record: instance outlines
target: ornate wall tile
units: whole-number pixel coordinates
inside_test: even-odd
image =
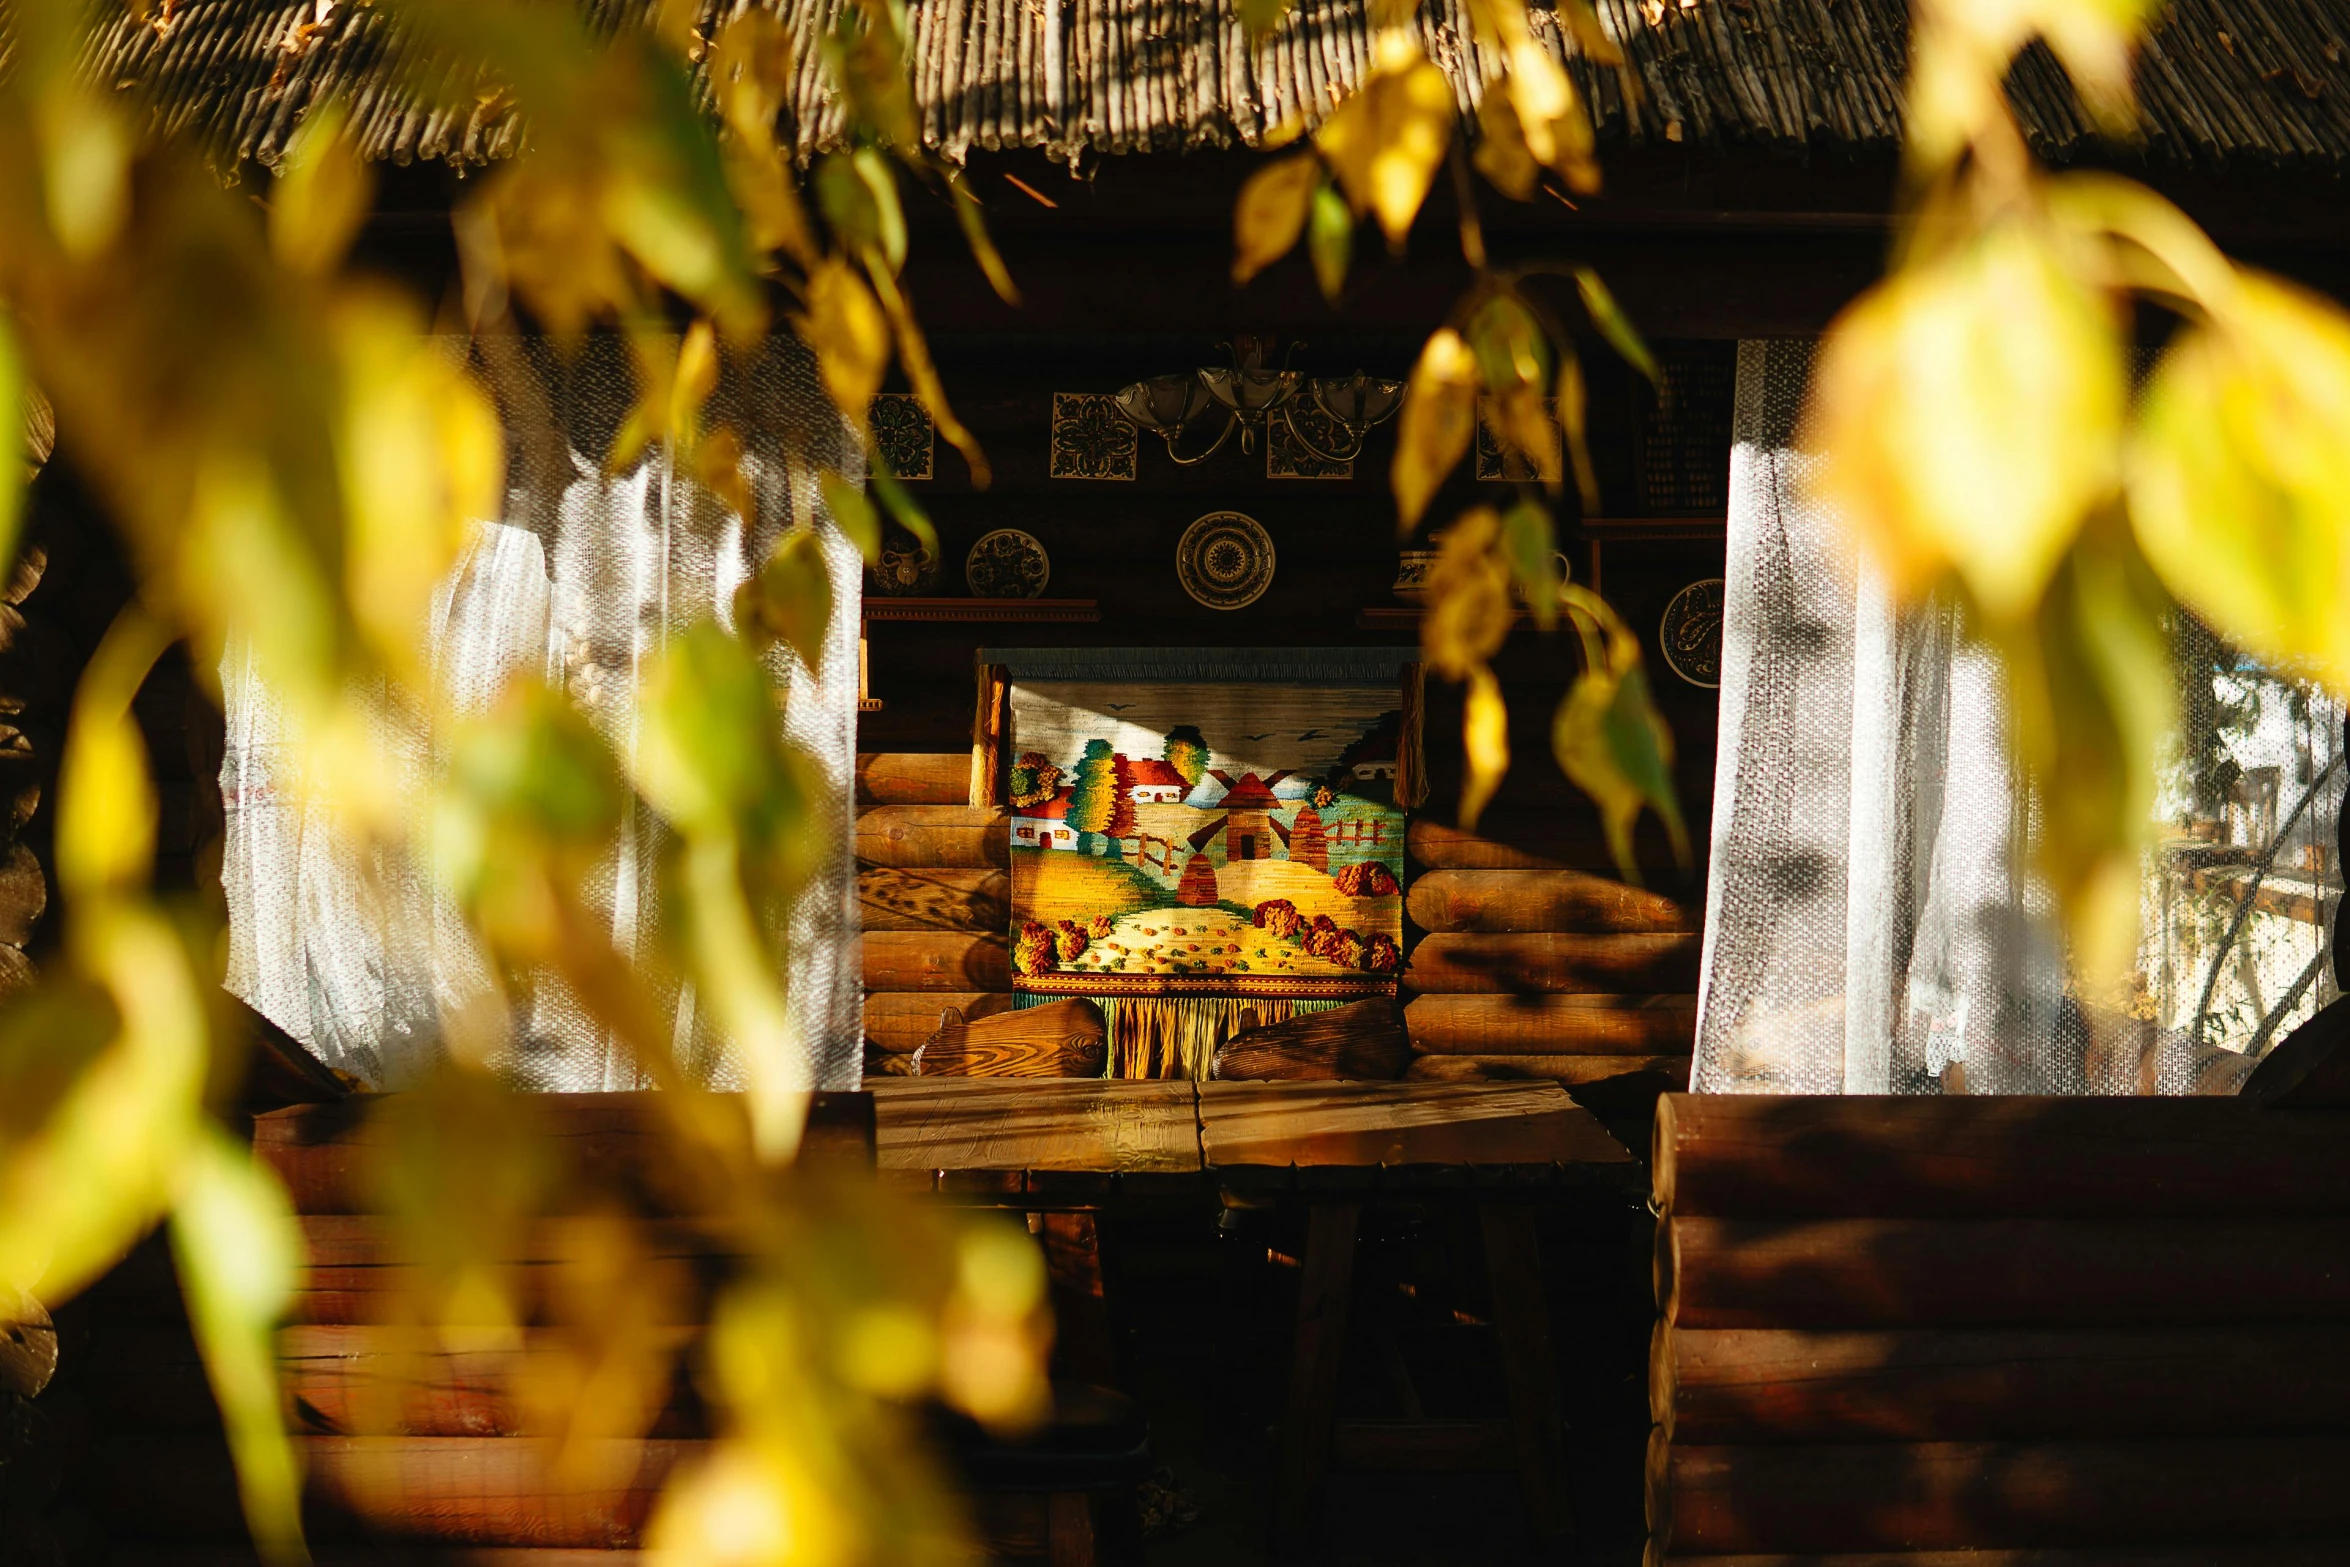
[[[872,399],[869,414],[880,459],[894,477],[903,480],[928,480],[934,477],[935,430],[931,418],[916,396],[904,393],[882,393]]]
[[[1056,479],[1134,480],[1136,476],[1138,432],[1109,395],[1088,393],[1054,393],[1053,401],[1049,476]]]
[[[1278,414],[1267,422],[1266,471],[1267,479],[1352,479],[1355,466],[1351,460],[1334,461],[1316,455],[1297,439],[1293,427],[1322,451],[1342,450],[1349,443],[1347,433],[1328,417],[1309,397],[1301,394],[1286,408],[1286,419]]]

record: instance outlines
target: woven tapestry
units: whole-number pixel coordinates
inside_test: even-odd
[[[1266,1023],[1312,1007],[1394,992],[1400,963],[1404,814],[1395,801],[1402,718],[1394,672],[1354,679],[1026,678],[1013,669],[1009,770],[1014,988],[1036,997],[1091,996],[1111,1018],[1114,1075],[1196,1074],[1245,1009]],[[1244,657],[1219,664],[1235,676],[1253,670]]]

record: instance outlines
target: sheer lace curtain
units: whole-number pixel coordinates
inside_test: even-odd
[[[2221,653],[2181,672],[2188,691],[2216,690],[2229,723],[2204,725],[2210,756],[2169,765],[2161,846],[2147,867],[2147,933],[2135,995],[2086,1005],[2069,984],[2049,892],[2028,872],[2031,808],[2008,756],[2001,669],[1944,605],[1898,611],[1875,579],[1847,557],[1834,519],[1806,500],[1803,482],[1816,459],[1798,448],[1794,432],[1813,353],[1808,341],[1740,344],[1731,464],[1720,740],[1693,1088],[1705,1092],[2176,1093],[2231,1088],[2254,1056],[2332,994],[2319,954],[2340,880],[2327,852],[2341,795],[2340,709]]]
[[[855,1087],[860,1073],[861,989],[849,816],[855,745],[859,561],[817,498],[821,467],[861,478],[861,458],[799,343],[781,338],[729,363],[712,410],[743,434],[758,520],[748,527],[654,449],[625,471],[607,475],[601,459],[633,393],[620,345],[598,339],[568,362],[539,339],[492,345],[511,454],[505,516],[485,526],[436,599],[431,628],[434,671],[460,710],[482,710],[516,670],[543,670],[624,750],[634,745],[639,674],[669,633],[701,617],[729,618],[733,592],[795,518],[815,522],[825,539],[837,610],[817,668],[780,649],[774,667],[785,694],[778,722],[829,783],[806,830],[831,848],[779,929],[791,1001],[816,1087]],[[233,649],[222,671],[228,739],[221,779],[227,816],[223,877],[230,914],[229,988],[333,1066],[380,1087],[412,1081],[437,1055],[452,1020],[484,1018],[506,1038],[502,1062],[518,1084],[553,1091],[642,1087],[632,1063],[557,980],[541,976],[501,996],[454,911],[409,864],[361,860],[293,784],[280,714],[248,661]],[[617,947],[631,953],[654,935],[661,825],[643,818],[629,821],[591,889]],[[687,986],[667,998],[677,1056],[701,1079],[724,1087],[739,1075]],[[386,731],[384,767],[414,785],[433,763],[429,744],[404,746]]]

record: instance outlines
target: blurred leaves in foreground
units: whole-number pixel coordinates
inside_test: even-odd
[[[61,763],[57,840],[65,942],[41,986],[0,1006],[0,1294],[69,1295],[167,1219],[258,1544],[275,1563],[301,1558],[295,1454],[278,1413],[271,1332],[299,1275],[299,1232],[275,1183],[209,1119],[234,1067],[204,941],[149,890],[156,804],[129,703],[162,648],[185,640],[200,671],[247,647],[288,714],[302,783],[368,851],[435,874],[511,998],[555,974],[657,1083],[684,1238],[552,1154],[492,1068],[499,1018],[445,1018],[449,1061],[392,1119],[376,1180],[408,1270],[394,1316],[418,1350],[502,1354],[555,1477],[587,1484],[655,1418],[689,1309],[713,1324],[699,1376],[720,1437],[660,1502],[649,1542],[667,1559],[759,1563],[943,1561],[957,1549],[952,1505],[914,1447],[904,1402],[931,1394],[981,1419],[1016,1423],[1041,1399],[1042,1265],[1025,1238],[792,1168],[809,1079],[783,1008],[771,916],[799,875],[807,770],[776,737],[773,661],[820,661],[836,606],[801,518],[730,610],[661,651],[638,748],[624,758],[550,687],[522,682],[485,718],[444,711],[423,655],[430,596],[498,499],[505,460],[489,390],[427,341],[427,306],[351,266],[373,184],[332,105],[312,115],[258,209],[78,72],[79,40],[101,0],[13,6],[0,94],[0,413],[53,404],[65,447],[127,541],[140,591],[85,673]],[[2227,262],[2174,207],[2117,178],[2035,170],[1999,89],[2015,50],[2045,37],[2101,124],[2125,129],[2141,0],[1920,0],[1904,240],[1893,276],[1843,320],[1824,352],[1811,435],[1830,454],[1824,486],[1907,594],[1949,590],[2009,657],[2019,744],[2045,814],[2041,852],[2092,967],[2126,951],[2143,784],[2169,716],[2161,621],[2183,605],[2260,655],[2350,689],[2350,326],[2333,306]],[[378,0],[414,38],[412,87],[525,116],[530,151],[471,186],[453,213],[463,277],[452,310],[490,346],[524,319],[570,345],[593,327],[627,335],[639,384],[613,463],[656,444],[729,507],[751,509],[741,434],[706,416],[719,358],[782,320],[802,337],[852,427],[894,363],[981,484],[986,460],[953,412],[903,287],[909,184],[947,201],[983,275],[1015,296],[968,185],[918,142],[899,0],[854,0],[818,40],[750,8],[702,35],[686,5],[601,31],[582,6],[526,0]],[[1469,17],[1489,60],[1474,149],[1404,4],[1373,0],[1374,52],[1363,87],[1249,181],[1234,215],[1241,281],[1305,241],[1319,286],[1343,298],[1362,221],[1399,246],[1448,167],[1471,287],[1414,367],[1392,480],[1407,531],[1469,449],[1481,409],[1528,479],[1507,508],[1471,510],[1446,536],[1424,638],[1429,661],[1466,685],[1471,820],[1509,762],[1494,655],[1517,613],[1573,627],[1582,667],[1553,724],[1556,759],[1596,800],[1619,859],[1644,809],[1681,841],[1665,735],[1630,632],[1599,598],[1556,577],[1554,510],[1571,479],[1591,504],[1581,363],[1554,294],[1652,377],[1647,349],[1589,269],[1489,265],[1472,174],[1514,199],[1597,188],[1589,115],[1515,0],[1473,0]],[[676,830],[663,873],[676,939],[622,953],[582,889],[619,822],[640,811]],[[750,1092],[722,1098],[681,1080],[661,999],[690,978],[734,1037]],[[819,51],[844,129],[802,179],[776,130],[798,50]],[[870,500],[850,473],[818,476],[827,509],[868,556],[887,516],[935,549],[935,531],[905,490],[870,462]],[[424,808],[394,791],[380,762],[382,730],[451,737]],[[2146,320],[2172,329],[2162,362],[2133,402],[2126,351]],[[1615,48],[1587,0],[1561,0],[1563,30],[1597,61]],[[0,547],[14,549],[24,462],[0,461]],[[677,1245],[736,1264],[715,1285],[673,1265]],[[1281,25],[1282,0],[1248,0],[1252,27]],[[716,123],[694,101],[693,60],[705,61]]]
[[[2017,50],[2040,38],[2064,61],[2094,119],[2125,134],[2134,116],[2129,64],[2153,8],[2130,0],[2036,0],[2001,6],[1922,0],[1913,83],[1904,236],[1891,275],[1843,314],[1821,351],[1806,439],[1827,457],[1818,484],[1904,599],[1946,591],[2006,660],[2017,750],[2040,814],[2034,852],[2063,909],[2079,970],[2093,984],[2124,972],[2136,948],[2141,857],[2150,841],[2157,758],[2176,726],[2165,623],[2184,611],[2272,666],[2350,694],[2350,314],[2297,286],[2233,265],[2179,209],[2146,188],[2102,172],[2048,174],[2035,166],[1998,84]],[[2132,346],[2150,331],[2168,340],[2143,387],[2133,387]]]
[[[417,1352],[506,1355],[554,1485],[601,1483],[668,1402],[682,1313],[717,1323],[703,1375],[720,1428],[709,1463],[681,1478],[653,1525],[665,1547],[756,1562],[941,1561],[958,1553],[961,1525],[928,1465],[908,1461],[910,1403],[933,1397],[988,1422],[1024,1419],[1039,1405],[1045,1326],[1040,1263],[1018,1232],[899,1206],[865,1183],[791,1173],[813,1078],[784,1001],[781,911],[807,870],[810,769],[780,738],[776,670],[823,663],[837,612],[816,516],[793,515],[737,601],[654,652],[634,743],[622,754],[554,688],[526,677],[482,715],[452,709],[432,676],[426,632],[434,595],[502,496],[507,459],[490,386],[430,338],[427,306],[351,264],[374,198],[336,103],[310,113],[258,203],[136,125],[130,107],[77,73],[78,42],[103,5],[15,6],[0,81],[0,411],[54,399],[65,448],[126,539],[140,588],[84,674],[61,762],[56,841],[65,948],[41,986],[0,1008],[0,1285],[53,1301],[77,1290],[168,1217],[192,1319],[224,1414],[256,1543],[273,1563],[302,1558],[298,1467],[276,1386],[274,1333],[300,1278],[302,1236],[279,1184],[212,1119],[237,1075],[203,934],[150,892],[156,801],[130,702],[160,652],[184,639],[200,672],[247,651],[285,713],[299,791],[329,808],[365,858],[430,874],[461,912],[508,1005],[558,976],[655,1083],[682,1211],[730,1266],[718,1281],[680,1274],[649,1211],[561,1161],[530,1098],[499,1081],[506,1017],[444,1016],[445,1066],[386,1117],[373,1186],[404,1268],[388,1322]],[[509,108],[530,124],[530,151],[468,186],[453,212],[463,279],[451,307],[476,334],[485,369],[525,319],[569,349],[595,328],[624,334],[638,387],[606,462],[622,470],[653,447],[753,525],[741,434],[708,415],[723,356],[788,320],[861,437],[866,403],[893,362],[983,484],[985,459],[953,415],[903,291],[906,181],[931,185],[1000,292],[1013,292],[974,198],[913,136],[895,0],[850,5],[825,39],[796,39],[755,8],[699,34],[687,7],[653,6],[643,26],[594,24],[583,7],[516,0],[385,0],[379,9],[410,38],[404,89]],[[586,890],[631,815],[667,825],[665,940],[623,953]],[[820,49],[844,112],[843,144],[800,179],[777,134],[797,49]],[[694,1089],[673,1057],[671,996],[689,982],[729,1039],[747,1092],[731,1100]],[[862,553],[878,550],[880,522],[853,474],[824,473],[816,486]],[[442,757],[420,802],[381,761],[387,738]],[[0,556],[14,553],[25,463],[0,470]],[[879,506],[922,538],[935,536],[902,487],[876,479]],[[706,63],[716,120],[694,102],[693,61]],[[744,1535],[758,1503],[789,1527]]]

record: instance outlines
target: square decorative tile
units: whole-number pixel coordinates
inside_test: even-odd
[[[901,480],[927,480],[933,477],[935,430],[929,414],[914,395],[903,393],[882,393],[873,398],[868,412],[880,460],[892,475]]]
[[[1053,397],[1049,477],[1059,479],[1135,480],[1139,430],[1118,408],[1112,395],[1088,393],[1055,393]]]
[[[1480,399],[1475,443],[1475,477],[1479,480],[1530,482],[1539,477],[1536,470],[1523,454],[1505,447],[1491,422],[1491,399]],[[1556,399],[1544,399],[1544,409],[1550,420],[1554,455],[1563,461],[1563,433],[1557,423]]]
[[[1306,440],[1325,451],[1343,450],[1350,443],[1346,433],[1306,395],[1301,394],[1267,422],[1266,469],[1267,479],[1352,479],[1354,462],[1320,457],[1306,447]]]

